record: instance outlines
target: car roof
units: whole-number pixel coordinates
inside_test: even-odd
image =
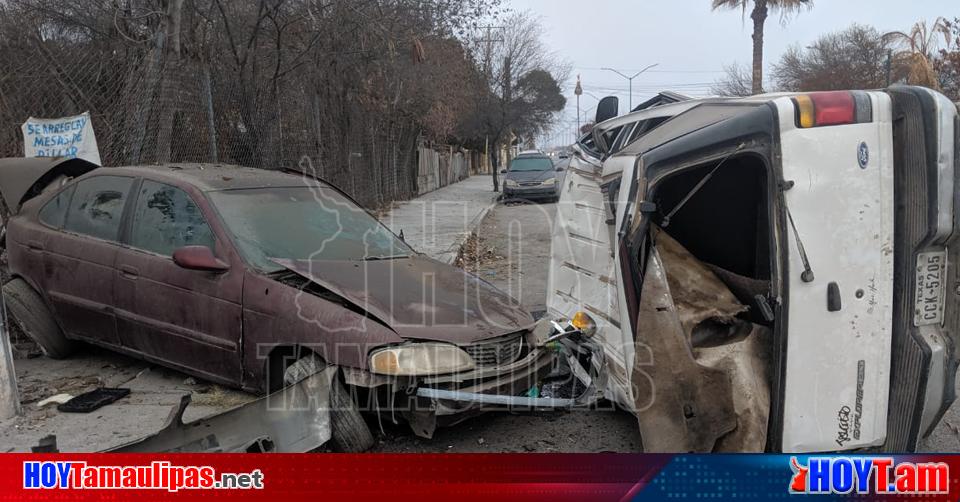
[[[155,180],[185,183],[193,186],[202,191],[216,191],[253,188],[329,186],[329,185],[307,174],[297,174],[285,171],[245,167],[226,164],[173,163],[169,164],[116,167],[106,167],[95,170],[94,174],[106,174],[140,176]]]

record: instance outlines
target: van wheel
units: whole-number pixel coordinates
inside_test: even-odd
[[[334,449],[348,453],[357,453],[365,451],[372,447],[374,443],[373,437],[356,404],[337,377],[333,377],[331,384],[330,397],[331,439]],[[290,385],[324,369],[329,365],[314,354],[310,354],[301,358],[289,366],[284,373],[285,384]]]
[[[14,278],[3,286],[4,299],[12,319],[18,324],[25,334],[36,342],[47,356],[56,359],[62,359],[67,357],[76,350],[76,342],[67,339],[58,325],[42,297],[28,284],[22,279]]]

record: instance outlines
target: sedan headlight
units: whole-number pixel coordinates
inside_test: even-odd
[[[515,187],[519,186],[518,182],[514,180],[510,179],[505,179],[504,182],[504,186],[511,187]]]
[[[370,356],[370,371],[377,374],[400,376],[432,375],[472,370],[475,366],[471,357],[461,349],[451,344],[433,343],[413,343],[374,351]]]
[[[556,178],[549,178],[551,179],[547,179],[542,182],[543,185],[554,185],[556,182]]]

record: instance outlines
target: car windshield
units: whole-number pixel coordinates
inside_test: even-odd
[[[553,169],[553,163],[549,158],[541,157],[521,157],[513,160],[510,165],[509,170],[511,172],[536,171],[544,171]]]
[[[210,198],[232,234],[241,253],[250,264],[264,271],[276,271],[282,269],[272,259],[307,260],[347,260],[351,261],[402,258],[414,253],[409,247],[372,216],[331,187],[317,187],[262,188],[220,191],[208,193]]]

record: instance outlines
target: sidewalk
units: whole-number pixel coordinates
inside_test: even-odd
[[[428,193],[416,199],[399,203],[381,221],[397,234],[403,231],[406,242],[416,250],[445,263],[452,264],[456,258],[460,247],[467,237],[480,223],[486,214],[494,205],[498,193],[492,190],[491,175],[475,175],[464,180]]]

